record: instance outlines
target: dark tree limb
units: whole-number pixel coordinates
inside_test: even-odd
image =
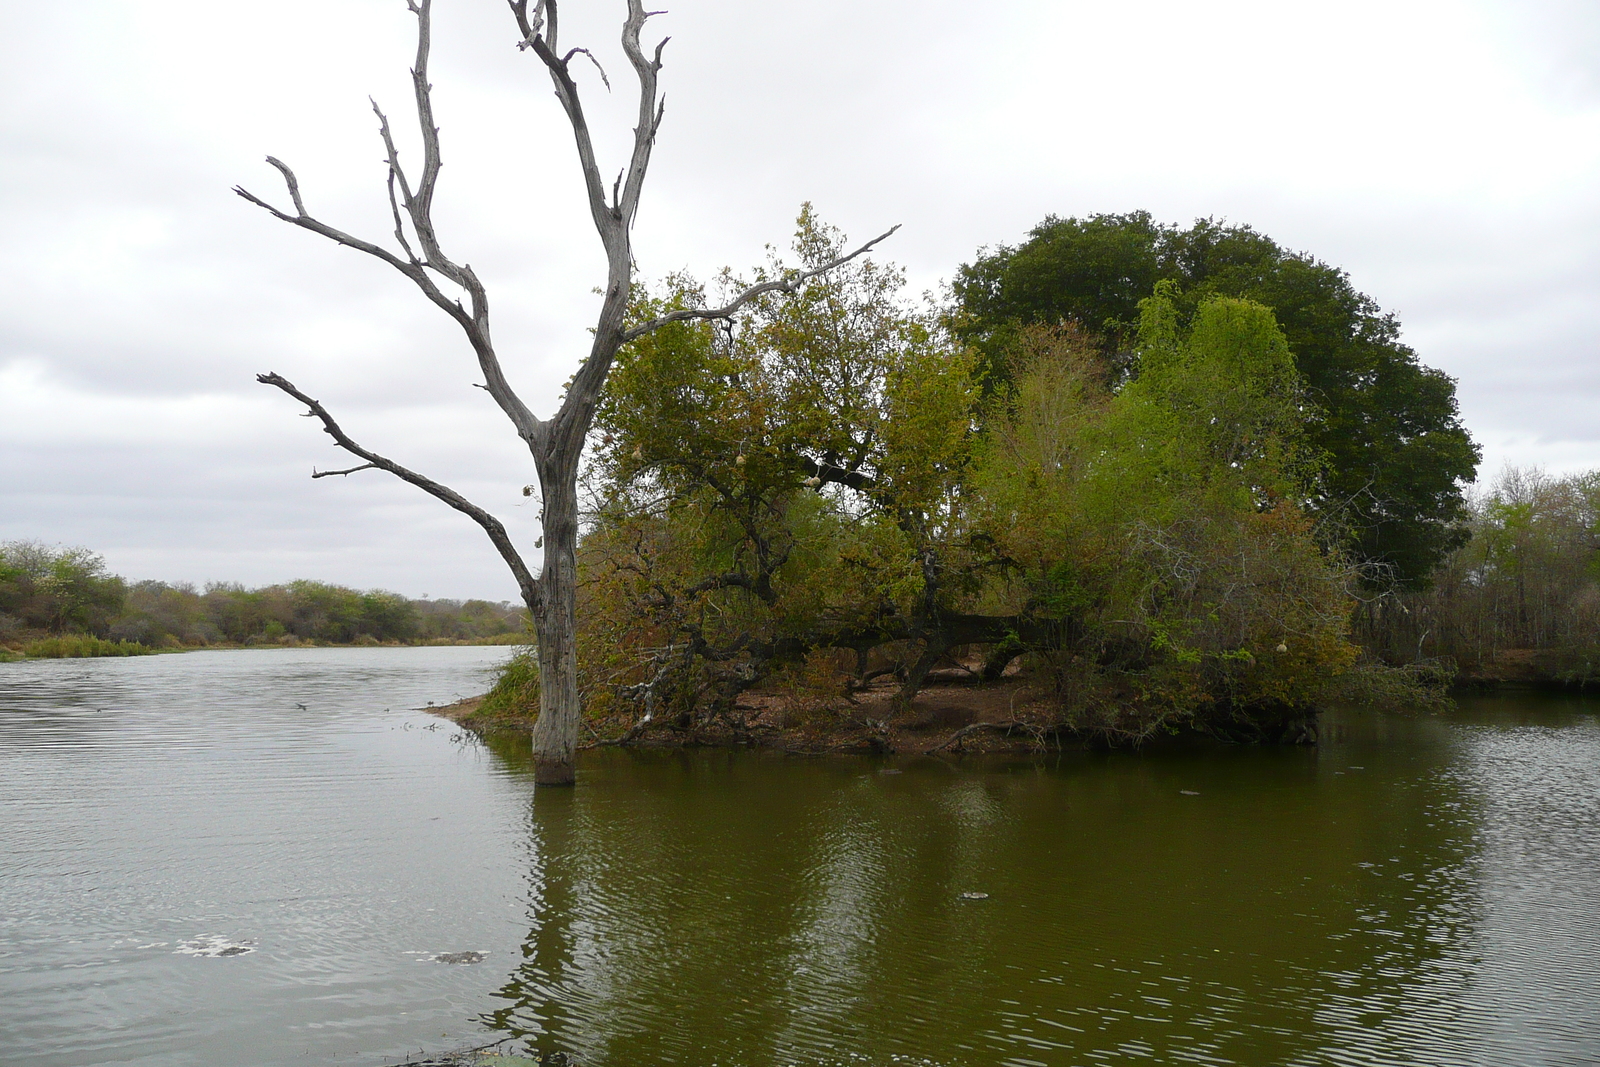
[[[492,515],[449,488],[361,446],[348,436],[321,403],[301,391],[281,375],[270,373],[256,376],[259,382],[276,387],[307,406],[312,416],[321,421],[323,428],[340,447],[366,461],[363,465],[346,471],[328,472],[323,474],[348,474],[360,469],[375,468],[386,471],[419,488],[473,519],[483,528],[513,573],[528,605],[537,606],[541,593],[531,573],[510,540],[502,523]]]
[[[814,486],[830,483],[840,484],[862,493],[872,493],[877,487],[876,480],[855,467],[844,467],[825,462],[819,462],[801,454],[795,461],[800,470],[809,475]]]
[[[1027,729],[1027,724],[1017,721],[999,723],[989,722],[973,723],[956,731],[942,742],[926,750],[924,755],[932,755],[960,745],[967,737],[985,730],[991,730],[1008,734],[1017,729]]]

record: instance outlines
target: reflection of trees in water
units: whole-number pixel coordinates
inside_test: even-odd
[[[1119,1050],[1164,1061],[1317,1062],[1333,1049],[1400,1059],[1448,1027],[1477,910],[1470,884],[1473,813],[1449,773],[1450,748],[1415,737],[1348,758],[1343,748],[1065,756],[1059,765],[919,765],[886,777],[865,762],[788,760],[751,753],[605,753],[585,764],[585,786],[574,793],[540,793],[531,805],[530,928],[523,959],[482,1021],[540,1053],[562,1049],[589,1063],[884,1063],[901,1056],[959,1065]],[[524,763],[523,744],[503,753],[508,762]],[[1368,766],[1335,776],[1340,759]],[[961,901],[965,891],[989,892],[987,901]]]

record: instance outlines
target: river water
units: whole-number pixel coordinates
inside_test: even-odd
[[[1367,714],[1330,715],[1321,748],[1064,754],[1044,759],[802,759],[732,751],[586,754],[577,790],[533,792],[523,739],[477,740],[418,708],[478,691],[504,648],[249,651],[0,665],[0,1064],[377,1065],[507,1038],[506,1050],[570,1053],[582,1065],[859,1065],[1280,1064],[1571,1065],[1600,1063],[1600,704],[1531,694],[1472,699],[1444,719]]]

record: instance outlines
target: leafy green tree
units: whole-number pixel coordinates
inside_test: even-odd
[[[1459,420],[1453,380],[1421,363],[1400,338],[1399,322],[1353,288],[1346,273],[1302,253],[1291,252],[1250,228],[1202,220],[1187,229],[1155,223],[1147,212],[1045,219],[1020,246],[988,250],[960,269],[954,287],[953,327],[982,353],[991,384],[1005,373],[1003,353],[1026,324],[1076,323],[1097,335],[1101,354],[1114,374],[1128,373],[1142,300],[1163,279],[1179,284],[1173,301],[1180,321],[1189,321],[1206,300],[1219,295],[1253,300],[1273,310],[1305,384],[1304,400],[1322,415],[1308,427],[1308,441],[1329,458],[1309,502],[1315,516],[1338,521],[1352,553],[1388,580],[1418,585],[1465,538],[1463,485],[1474,477],[1480,452]]]
[[[1301,504],[1320,468],[1308,440],[1304,381],[1272,312],[1257,302],[1213,295],[1187,310],[1174,283],[1158,283],[1130,328],[1127,374],[1115,373],[1088,335],[1071,327],[1018,326],[997,356],[1006,362],[983,399],[978,356],[901,300],[899,272],[861,261],[804,286],[793,301],[754,305],[735,329],[676,322],[629,348],[618,361],[599,411],[594,520],[582,548],[585,684],[592,712],[627,711],[638,730],[667,715],[684,725],[730,711],[737,693],[782,668],[805,676],[812,658],[828,649],[855,650],[857,677],[866,676],[870,653],[897,666],[908,699],[932,664],[956,646],[987,645],[993,671],[1025,651],[1044,656],[1061,695],[1061,726],[1128,741],[1183,724],[1239,737],[1301,737],[1326,676],[1350,665],[1342,562],[1320,550]],[[844,239],[805,211],[800,218],[794,268],[774,261],[756,280],[832,259]],[[698,283],[679,276],[635,313],[658,318],[707,299]]]
[[[1287,342],[1268,308],[1248,301],[1213,296],[1197,308],[1188,327],[1180,324],[1174,285],[1163,282],[1143,304],[1132,338],[1132,379],[1114,391],[1095,343],[1069,330],[1036,326],[1020,329],[972,479],[975,519],[1010,566],[1007,582],[988,591],[995,609],[1055,621],[1056,639],[1047,652],[1071,727],[1127,740],[1183,725],[1238,738],[1300,738],[1312,731],[1311,711],[1327,678],[1348,668],[1354,655],[1344,636],[1349,603],[1340,562],[1321,552],[1298,502],[1315,464],[1307,463],[1300,381]]]
[[[594,620],[590,659],[605,677],[632,679],[626,688],[654,702],[667,687],[692,703],[709,687],[721,707],[772,666],[822,645],[868,650],[893,639],[923,641],[943,651],[942,624],[962,548],[956,492],[970,442],[976,393],[968,354],[951,344],[931,314],[904,307],[900,271],[857,260],[808,281],[792,299],[754,300],[738,326],[722,330],[702,322],[674,322],[622,352],[597,415],[600,521],[586,542],[587,616]],[[775,259],[751,279],[722,278],[725,287],[746,288],[835,261],[844,249],[842,234],[819,223],[807,206],[799,220],[793,268]],[[634,310],[639,317],[660,317],[705,303],[704,287],[681,276]]]
[[[52,633],[87,632],[102,637],[121,608],[126,591],[123,579],[107,571],[103,557],[83,548],[51,548],[38,542],[16,541],[0,545],[0,614],[18,619],[23,627],[46,630]]]

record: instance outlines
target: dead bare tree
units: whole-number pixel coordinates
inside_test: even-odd
[[[469,265],[456,263],[443,252],[431,216],[441,159],[428,78],[432,0],[405,0],[418,22],[417,54],[411,77],[424,153],[422,168],[415,184],[402,167],[386,115],[373,103],[388,164],[388,188],[398,252],[344,232],[308,214],[295,174],[283,161],[266,157],[285,179],[293,211],[283,211],[237,186],[234,192],[282,220],[382,260],[413,282],[425,296],[459,324],[475,354],[487,390],[531,452],[540,486],[544,557],[541,574],[535,578],[499,520],[452,489],[356,443],[319,402],[276,373],[258,375],[259,382],[276,387],[305,405],[338,446],[364,461],[340,474],[369,469],[388,471],[469,516],[482,527],[514,575],[535,624],[540,678],[540,713],[532,737],[539,785],[571,785],[581,712],[576,663],[576,551],[578,531],[577,478],[582,451],[604,383],[621,346],[675,320],[729,318],[752,299],[767,293],[792,293],[808,279],[858,257],[893,233],[893,229],[829,264],[750,288],[722,307],[686,310],[630,327],[625,324],[634,267],[631,237],[652,150],[665,111],[657,85],[666,38],[647,53],[639,39],[650,13],[639,0],[629,0],[620,42],[639,83],[639,109],[629,161],[608,192],[570,65],[580,55],[599,65],[587,48],[559,49],[557,0],[507,0],[518,31],[517,48],[532,52],[547,70],[574,135],[590,213],[608,260],[608,275],[592,343],[553,418],[538,419],[510,385],[491,341],[487,291]]]

